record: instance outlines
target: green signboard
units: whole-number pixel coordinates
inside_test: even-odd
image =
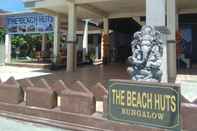
[[[129,123],[133,124],[137,124],[145,126],[152,127],[161,128],[176,131],[180,130],[180,90],[179,86],[166,84],[162,84],[137,82],[118,80],[110,80],[108,85],[109,95],[109,99],[108,115],[109,119],[117,121]]]

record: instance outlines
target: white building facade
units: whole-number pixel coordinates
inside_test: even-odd
[[[54,52],[58,52],[59,35],[58,37],[59,32],[58,27],[58,21],[60,17],[67,19],[68,28],[67,31],[67,71],[70,72],[75,71],[77,66],[76,57],[76,39],[77,23],[77,19],[89,19],[101,22],[102,20],[103,24],[101,47],[101,56],[104,62],[107,62],[110,54],[109,49],[110,45],[109,38],[109,24],[108,20],[114,18],[119,18],[132,17],[141,24],[139,17],[146,16],[146,24],[156,26],[166,27],[171,33],[164,38],[166,42],[165,50],[166,54],[165,58],[166,64],[164,67],[166,71],[166,81],[173,81],[176,77],[176,71],[177,73],[176,64],[176,33],[178,20],[177,17],[178,14],[197,13],[197,0],[145,0],[147,1],[141,0],[88,0],[58,0],[54,2],[54,0],[23,0],[26,7],[30,9],[35,11],[49,14],[55,16],[55,22],[54,45]],[[86,47],[88,46],[86,43]]]

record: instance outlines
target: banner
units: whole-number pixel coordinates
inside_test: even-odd
[[[177,131],[181,130],[180,129],[180,87],[176,86],[177,85],[146,83],[140,83],[128,81],[111,80],[109,83],[108,89],[109,91],[109,95],[108,118],[112,120],[129,123],[134,124],[138,124],[143,126],[160,128],[165,129]]]
[[[24,14],[10,15],[6,17],[6,24],[7,30],[9,34],[17,34],[34,33],[46,33],[53,32],[54,22],[54,18],[45,14],[33,13],[26,13]]]

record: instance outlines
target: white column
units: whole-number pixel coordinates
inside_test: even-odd
[[[108,18],[104,18],[103,21],[104,26],[103,24],[104,27],[104,34],[109,34],[109,19]]]
[[[146,0],[146,24],[149,25],[155,26],[158,27],[162,27],[166,26],[166,0]],[[164,33],[162,36],[162,38],[164,43],[163,48],[163,52],[162,65],[161,69],[163,72],[162,78],[162,82],[168,82],[168,77],[167,60],[167,39]]]
[[[60,40],[60,27],[59,29],[60,24],[60,20],[59,16],[55,16],[54,19],[54,35],[53,50],[53,62],[56,63],[57,63],[57,59],[59,50]]]
[[[46,45],[46,34],[43,33],[42,36],[42,42],[41,51],[45,51]]]
[[[104,46],[103,37],[104,31],[102,29],[101,33],[102,31],[101,38],[101,58],[103,61],[104,53],[104,48],[103,44]]]
[[[6,34],[5,39],[5,63],[11,63],[11,35],[10,34]]]
[[[76,48],[76,5],[73,3],[69,3],[68,6],[68,26],[67,43],[67,72],[72,72],[76,70],[77,66],[77,57],[76,53],[77,55]]]
[[[176,0],[167,0],[167,26],[170,31],[170,34],[168,36],[168,77],[170,81],[174,81],[176,78],[177,69],[176,66],[176,25],[177,27],[176,18],[177,20],[176,13]]]
[[[83,61],[86,61],[86,56],[88,53],[88,26],[89,20],[85,20],[85,24],[83,38]]]
[[[176,13],[176,31],[180,30],[179,29],[179,15],[177,11]]]
[[[166,8],[165,6],[166,0],[146,0],[146,23],[147,25],[158,26],[165,26],[165,8]]]

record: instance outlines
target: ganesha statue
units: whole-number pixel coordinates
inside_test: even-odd
[[[136,32],[134,35],[134,40],[131,42],[132,54],[133,52],[132,56],[129,57],[128,60],[131,65],[132,66],[128,67],[128,71],[130,75],[132,80],[141,81],[156,82],[160,82],[162,77],[162,72],[161,67],[162,63],[163,47],[163,43],[161,39],[161,34],[159,31],[155,30],[155,28],[151,26],[146,25],[142,27],[141,31]]]

